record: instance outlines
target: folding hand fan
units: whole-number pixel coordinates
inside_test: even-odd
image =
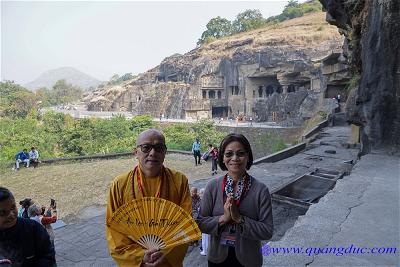
[[[126,235],[146,249],[168,249],[182,244],[201,239],[201,232],[198,227],[192,216],[179,206],[165,199],[150,197],[145,197],[127,203],[117,209],[108,221],[108,226],[121,233]]]

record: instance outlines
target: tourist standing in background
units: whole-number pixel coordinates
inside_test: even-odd
[[[268,187],[247,173],[253,163],[253,156],[251,147],[246,137],[240,134],[229,134],[221,141],[218,160],[221,170],[229,171],[224,176],[211,180],[207,185],[202,199],[198,223],[202,232],[210,234],[210,239],[208,253],[208,267],[219,266],[233,267],[237,266],[256,267],[262,266],[263,259],[261,249],[261,240],[267,240],[271,238],[273,233],[272,206]]]
[[[218,158],[218,148],[215,147],[211,144],[208,145],[209,151],[209,157],[211,157],[212,163],[212,175],[217,174]]]
[[[203,256],[206,256],[208,252],[209,235],[205,233],[202,233],[201,248],[200,254]],[[205,191],[205,188],[201,188],[200,191],[199,195],[200,199],[202,199]]]
[[[200,210],[200,197],[198,193],[198,188],[196,187],[192,187],[191,190],[192,208],[192,216],[195,221],[198,218]],[[198,246],[199,243],[198,240],[196,240],[192,242],[193,247],[194,246]]]
[[[200,196],[199,196],[197,187],[192,187],[191,190],[192,208],[192,217],[196,220],[199,214],[200,208]]]
[[[201,161],[201,155],[200,146],[201,146],[200,142],[198,138],[196,138],[196,139],[192,146],[192,150],[195,160],[195,166],[199,165],[197,164],[201,165],[200,159]]]

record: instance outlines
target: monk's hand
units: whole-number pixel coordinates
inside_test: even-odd
[[[235,223],[240,223],[242,221],[242,217],[243,217],[239,212],[238,208],[235,202],[236,201],[232,201],[232,203],[230,207],[230,215],[232,219]]]
[[[230,208],[232,204],[232,199],[233,195],[232,194],[228,194],[227,198],[224,204],[224,213],[223,215],[219,217],[219,225],[223,225],[228,223],[232,220],[230,210]]]
[[[153,249],[145,252],[142,262],[142,266],[145,267],[155,267],[159,265],[164,261],[165,257],[163,253],[158,249]]]

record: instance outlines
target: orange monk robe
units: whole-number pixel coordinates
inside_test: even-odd
[[[139,267],[143,259],[144,253],[144,249],[139,245],[135,243],[130,239],[118,232],[110,228],[106,224],[106,237],[110,253],[119,266]],[[133,191],[133,186],[132,182],[134,181],[135,195],[136,199],[141,198],[142,194],[139,189],[136,178],[133,170],[118,176],[112,181],[109,189],[106,213],[106,221],[111,217],[114,211],[124,204],[130,201],[134,198]],[[164,167],[166,176],[161,187],[161,198],[166,199],[178,205],[191,214],[192,207],[190,194],[187,177],[179,172]],[[161,266],[164,267],[177,267],[182,266],[183,260],[187,252],[188,244],[176,247],[169,251],[167,251],[165,256],[166,260]],[[158,188],[160,178],[142,178],[147,180],[142,182],[145,196],[149,196],[154,197]]]

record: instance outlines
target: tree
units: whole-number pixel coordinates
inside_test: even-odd
[[[299,4],[297,0],[289,0],[283,11],[280,15],[270,17],[267,21],[272,22],[276,21],[279,22],[298,17],[300,17],[307,13],[322,11],[322,7],[321,3],[317,0],[310,0],[304,3]]]
[[[16,118],[23,118],[27,116],[31,109],[36,108],[37,103],[37,99],[34,93],[19,85],[14,83],[13,81],[6,81],[4,82],[0,82],[0,112],[6,116]]]
[[[222,37],[231,35],[232,33],[232,25],[230,21],[224,18],[222,18],[218,16],[219,17],[213,18],[208,22],[206,26],[207,30],[203,32],[201,37],[198,41],[197,44],[201,44],[206,43],[206,41],[214,40]]]
[[[237,15],[236,18],[233,23],[233,28],[236,33],[243,32],[255,29],[262,27],[266,25],[266,21],[262,16],[261,12],[259,10],[253,9],[255,10],[247,10]]]
[[[126,73],[120,77],[118,74],[114,74],[107,83],[107,85],[116,85],[120,84],[125,81],[133,79],[135,76],[130,73]],[[99,87],[100,89],[100,86]]]
[[[303,14],[304,14],[302,10],[296,7],[289,7],[285,9],[284,10],[282,14],[286,19],[290,19],[303,16]]]
[[[123,76],[121,76],[120,80],[122,81],[126,81],[131,79],[135,77],[131,74],[133,73],[128,73],[124,74]]]
[[[36,94],[37,99],[41,101],[41,106],[46,107],[51,105],[51,103],[52,91],[45,87],[41,87],[35,91],[35,96]]]
[[[119,75],[118,74],[114,74],[110,79],[110,83],[111,82],[115,81],[119,79]]]
[[[287,4],[284,8],[285,9],[289,8],[290,7],[297,7],[299,4],[297,0],[289,0]]]
[[[67,83],[65,80],[58,80],[54,86],[53,87],[52,95],[51,100],[52,104],[62,104],[72,102],[77,100],[80,99],[83,93],[83,90],[78,87],[72,85]]]

